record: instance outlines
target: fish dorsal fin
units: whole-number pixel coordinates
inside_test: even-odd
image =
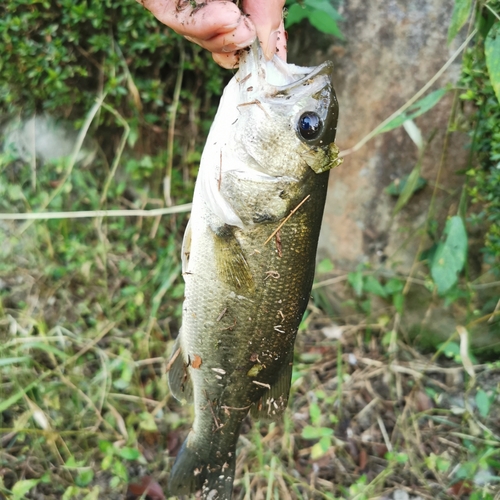
[[[258,402],[252,407],[251,412],[252,418],[260,420],[275,420],[280,419],[286,408],[288,403],[293,367],[293,348],[288,355],[286,361],[275,382],[271,387],[264,392]]]
[[[180,343],[181,331],[174,344],[173,352],[168,364],[169,367],[168,378],[169,387],[172,394],[176,399],[183,403],[193,404],[193,385],[189,373],[188,366],[184,359],[184,357]]]
[[[234,228],[229,226],[225,226],[214,233],[215,242],[215,255],[218,274],[221,280],[232,288],[236,292],[247,292],[253,290],[254,286],[254,280],[248,263],[241,247],[234,234]]]

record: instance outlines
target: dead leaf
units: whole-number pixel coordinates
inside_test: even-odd
[[[170,456],[176,456],[178,451],[179,450],[182,443],[181,439],[179,435],[176,431],[169,431],[166,438],[167,449]]]
[[[425,392],[421,391],[417,391],[415,394],[415,403],[417,410],[417,411],[421,412],[429,410],[433,408],[433,404],[431,399]]]
[[[363,448],[362,448],[359,453],[359,458],[358,460],[360,472],[365,470],[367,465],[368,459],[367,451]]]
[[[145,476],[140,479],[140,483],[135,483],[129,484],[127,495],[134,495],[138,498],[146,493],[148,500],[166,500],[161,487],[156,481],[149,476]]]
[[[194,357],[192,361],[191,362],[191,367],[195,369],[199,369],[202,364],[202,360],[200,356],[198,355],[194,355]]]
[[[451,486],[448,491],[449,493],[454,495],[456,496],[460,496],[471,493],[472,491],[472,486],[470,482],[468,481],[459,481]]]

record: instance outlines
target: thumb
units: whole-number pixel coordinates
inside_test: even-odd
[[[282,57],[286,55],[283,43],[285,39],[284,29],[282,27],[282,12],[285,0],[243,0],[243,9],[250,19],[256,28],[257,36],[261,44],[264,54],[267,59],[271,59],[276,52],[277,44],[283,47],[279,54]]]

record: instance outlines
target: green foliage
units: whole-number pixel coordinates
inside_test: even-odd
[[[485,57],[491,83],[499,104],[500,102],[500,28],[498,25],[494,25],[490,30],[485,41]]]
[[[55,2],[40,0],[11,0],[0,5],[0,51],[3,55],[0,64],[0,112],[23,110],[26,114],[41,109],[68,116],[68,109],[77,117],[90,108],[97,94],[105,93],[108,104],[117,109],[133,111],[147,122],[156,121],[166,115],[178,65],[180,49],[189,53],[185,63],[188,79],[195,84],[184,97],[184,101],[196,97],[192,93],[202,80],[206,91],[219,94],[222,88],[222,71],[211,59],[210,55],[193,44],[182,47],[182,39],[155,19],[149,11],[133,0],[88,0],[59,0]]]
[[[448,89],[439,89],[432,92],[411,105],[406,111],[396,116],[380,129],[377,133],[385,133],[398,127],[408,120],[411,120],[425,113],[434,107],[442,98],[446,93]]]
[[[462,270],[466,260],[467,252],[467,235],[463,221],[460,216],[454,216],[447,221],[444,232],[445,240],[439,243],[432,260],[431,266],[431,274],[437,287],[438,293],[443,296],[457,281],[458,273]]]
[[[466,22],[470,14],[472,4],[472,0],[455,0],[455,2],[451,20],[448,32],[448,42],[450,43],[455,37]]]
[[[406,175],[401,178],[391,182],[391,184],[385,188],[385,192],[393,196],[400,196],[405,189],[405,188],[410,176]],[[418,178],[414,187],[413,185],[413,189],[412,194],[422,189],[427,185],[427,181],[423,177],[418,177]]]
[[[472,102],[476,111],[469,117],[472,140],[473,164],[467,173],[469,179],[468,190],[472,202],[477,208],[472,220],[482,223],[486,228],[485,253],[486,261],[497,266],[500,260],[500,103],[496,94],[500,81],[498,61],[500,60],[499,29],[500,22],[492,11],[498,16],[500,9],[500,1],[488,2],[489,8],[481,9],[481,30],[475,44],[464,56],[460,85],[466,89],[460,96],[462,100]]]
[[[287,29],[291,26],[305,19],[309,21],[314,28],[321,32],[335,36],[343,40],[344,38],[337,23],[342,20],[342,18],[330,0],[288,0],[286,4],[288,9],[285,21],[285,25]]]
[[[22,500],[29,491],[37,485],[41,481],[38,479],[29,479],[27,480],[23,480],[16,482],[12,489],[13,496],[13,500]]]

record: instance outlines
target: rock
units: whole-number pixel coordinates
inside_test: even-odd
[[[27,119],[18,118],[9,122],[1,133],[4,137],[3,150],[14,158],[21,160],[29,164],[35,159],[42,164],[59,160],[72,154],[77,141],[78,133],[69,125],[61,121],[57,121],[49,115],[37,115]],[[96,153],[96,144],[86,137],[83,147],[78,151],[76,161],[86,165],[92,162]]]
[[[366,2],[362,0],[351,0],[342,4],[340,11],[344,19],[339,25],[345,37],[345,43],[330,36],[329,42],[319,41],[305,29],[303,36],[289,36],[290,61],[310,65],[331,58],[336,66],[335,85],[340,107],[337,142],[342,151],[351,148],[408,100],[433,77],[464,40],[459,36],[451,45],[447,45],[447,32],[454,4],[454,0],[389,0],[385,2]],[[330,257],[339,268],[353,269],[359,262],[371,262],[377,265],[388,260],[404,273],[410,269],[418,247],[413,231],[424,224],[438,170],[453,97],[450,92],[435,108],[415,120],[425,140],[436,133],[424,156],[421,175],[429,184],[416,194],[394,219],[392,214],[397,198],[383,192],[390,183],[409,174],[417,162],[418,149],[402,127],[374,138],[356,152],[345,157],[344,164],[331,173],[322,234],[319,246],[320,255]],[[467,163],[466,149],[469,137],[459,132],[453,132],[450,137],[447,157],[442,169],[437,204],[441,231],[448,213],[456,214],[460,191],[450,198],[449,192],[463,183],[463,178],[455,173]],[[448,70],[429,91],[444,87],[448,82],[456,82],[460,73],[461,57],[458,57]],[[404,240],[412,238],[410,244]]]

